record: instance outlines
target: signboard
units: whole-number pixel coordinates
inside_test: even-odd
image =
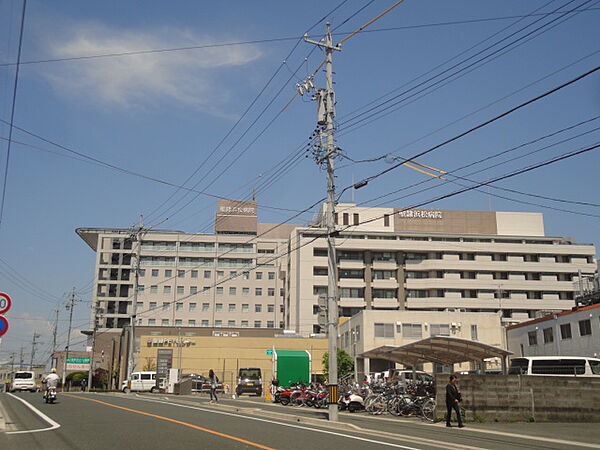
[[[9,326],[8,322],[6,318],[0,316],[0,337],[4,335],[8,330]]]
[[[0,315],[3,314],[7,313],[10,309],[12,304],[12,300],[8,294],[2,293],[0,291]]]
[[[79,370],[86,371],[90,369],[90,357],[68,357],[66,367],[67,370]]]
[[[156,384],[157,387],[160,387],[161,380],[166,380],[168,377],[169,371],[172,367],[173,355],[173,349],[169,349],[160,348],[157,349]]]

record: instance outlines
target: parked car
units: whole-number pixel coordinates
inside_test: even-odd
[[[192,392],[204,393],[208,393],[210,390],[210,382],[208,378],[202,375],[189,374],[191,375],[184,375],[183,378],[192,378]],[[216,392],[223,392],[223,385],[220,381],[216,387]]]
[[[152,371],[144,371],[140,372],[135,372],[131,374],[131,379],[129,385],[129,380],[124,380],[122,384],[121,390],[125,393],[134,392],[141,392],[145,391],[154,392],[157,390],[156,383],[156,372]]]
[[[600,359],[582,356],[537,356],[533,357],[519,357],[511,359],[508,375],[553,376],[587,376],[596,377],[600,376]]]
[[[254,394],[258,396],[262,396],[262,376],[260,368],[240,368],[239,370],[237,383],[236,390],[236,395],[239,396],[242,394],[247,393]]]
[[[17,371],[14,376],[11,388],[11,392],[18,391],[25,391],[36,392],[38,389],[35,379],[35,373],[32,371]]]

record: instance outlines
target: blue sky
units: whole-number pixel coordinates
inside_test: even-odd
[[[257,188],[260,221],[277,223],[294,213],[265,207],[302,210],[325,195],[325,176],[311,158],[299,157],[296,165],[270,186],[265,184],[275,165],[301,148],[315,126],[315,104],[306,96],[297,98],[279,115],[295,92],[294,84],[314,72],[323,55],[302,41],[285,61],[298,39],[135,55],[25,64],[21,66],[14,124],[69,148],[131,171],[180,185],[199,167],[190,184],[215,195],[245,199],[253,187]],[[360,34],[348,40],[334,56],[339,148],[353,160],[371,159],[388,154],[411,156],[598,66],[600,4],[594,1],[506,1],[502,2],[407,0]],[[0,361],[23,344],[28,355],[34,329],[42,334],[38,355],[48,351],[51,311],[64,293],[75,286],[89,302],[95,254],[75,233],[77,227],[129,227],[143,214],[150,225],[168,219],[161,227],[196,232],[210,232],[216,199],[202,195],[183,208],[191,196],[175,204],[182,192],[156,210],[174,192],[174,188],[71,158],[72,154],[16,130],[12,139],[38,148],[13,143],[8,172],[5,209],[0,234],[0,288],[14,297],[14,307],[8,315],[11,327],[0,348]],[[146,50],[299,37],[342,1],[121,2],[28,1],[22,52],[23,62]],[[600,77],[597,73],[418,160],[447,171],[600,115]],[[535,204],[527,205],[473,191],[430,205],[434,208],[544,212],[547,235],[570,236],[581,242],[598,243],[598,206],[554,202],[500,191],[491,192]],[[498,186],[543,196],[598,204],[599,152],[593,151],[502,182]],[[0,2],[0,74],[0,119],[9,121],[15,68],[17,48],[21,0]],[[575,135],[584,135],[470,177],[480,181],[598,142],[598,119],[535,145],[514,151],[513,157]],[[329,18],[338,41],[390,6],[394,1],[345,1]],[[353,112],[394,90],[399,94],[497,42],[494,47],[397,99],[404,101],[382,115],[365,114],[361,126],[344,128]],[[356,200],[372,206],[382,202],[369,200],[428,178],[407,168],[398,168],[356,192]],[[563,17],[489,59],[440,84],[439,89],[408,96],[560,16],[507,17],[591,7]],[[390,166],[390,157],[371,163],[352,164],[347,158],[338,160],[337,186],[341,188]],[[405,207],[459,188],[454,184],[439,185],[429,191],[395,200],[419,187],[385,198],[388,206]],[[214,156],[200,166],[275,73],[275,77]],[[89,315],[89,303],[76,306],[74,339],[79,340]],[[59,332],[64,346],[67,313],[61,306]],[[0,141],[2,175],[5,167],[7,144]],[[325,25],[321,22],[309,34],[318,40]],[[0,137],[8,137],[8,127],[0,122]],[[584,213],[575,214],[548,209],[541,205]],[[309,212],[294,221],[304,223],[313,215]],[[323,73],[317,74],[316,85],[324,86]],[[351,201],[350,191],[341,200]]]

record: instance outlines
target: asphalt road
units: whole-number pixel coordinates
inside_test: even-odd
[[[490,432],[483,429],[448,429],[415,421],[400,421],[390,418],[343,414],[341,424],[331,425],[324,420],[322,412],[312,409],[286,407],[260,402],[242,400],[226,400],[217,405],[209,405],[204,398],[193,396],[178,397],[161,395],[83,394],[59,394],[59,403],[51,405],[44,404],[40,394],[23,393],[12,396],[1,393],[0,400],[8,420],[5,434],[0,432],[0,448],[29,449],[145,449],[220,448],[339,449],[343,448],[372,449],[384,447],[406,449],[503,449],[507,448],[548,449],[587,448],[574,445],[574,438],[560,442],[560,437],[548,440],[528,439],[511,434],[510,427],[504,431]],[[19,399],[24,400],[47,417],[42,418]],[[589,448],[600,448],[592,439],[587,439]]]

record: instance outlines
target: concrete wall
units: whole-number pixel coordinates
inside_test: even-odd
[[[502,422],[519,421],[556,422],[600,422],[600,377],[529,376],[491,375],[470,375],[459,377],[458,383],[463,399],[462,405],[465,409],[467,420],[498,421]],[[437,396],[437,417],[444,417],[446,412],[445,399],[445,387],[448,381],[447,376],[437,376],[436,380]]]

